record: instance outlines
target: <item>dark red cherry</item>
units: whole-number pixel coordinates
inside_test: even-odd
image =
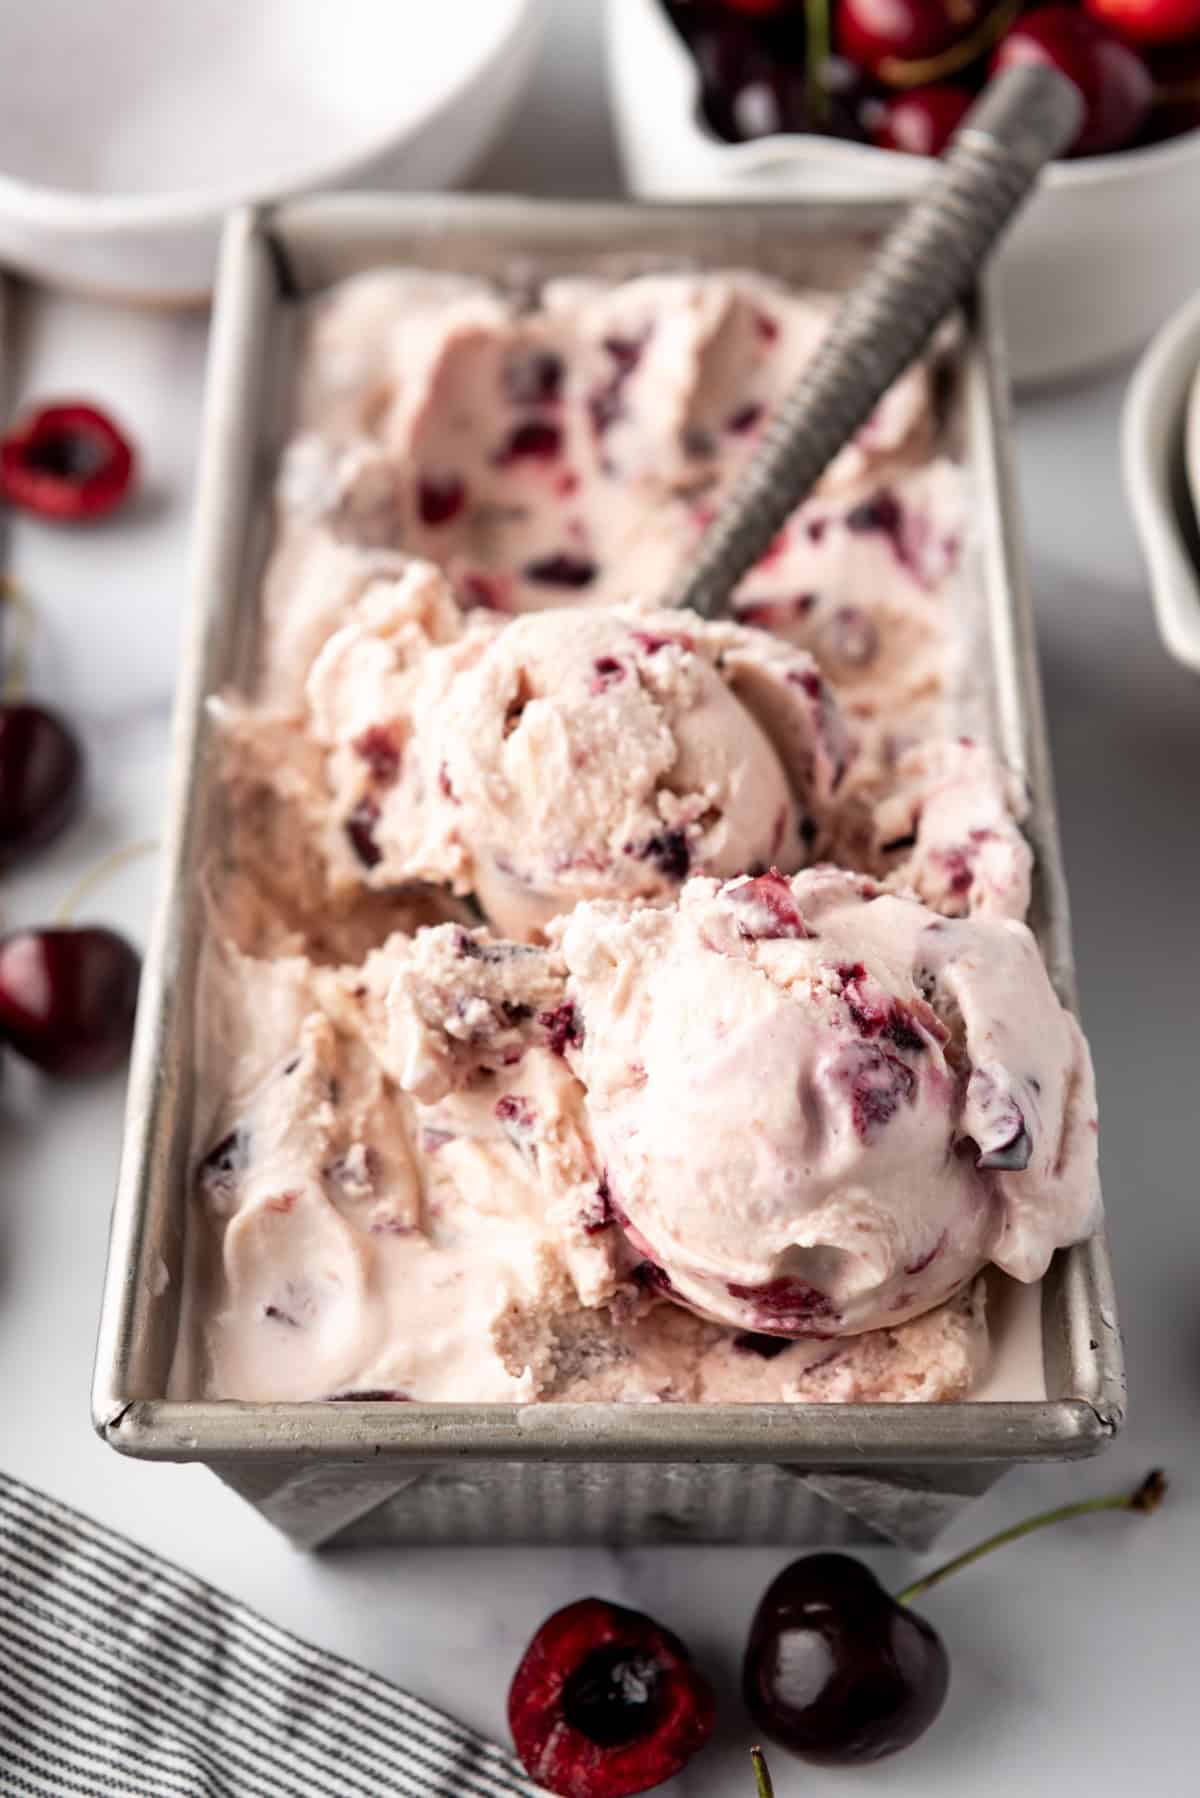
[[[719,4],[724,10],[753,19],[763,19],[772,18],[795,8],[798,0],[719,0]]]
[[[0,498],[47,518],[71,523],[97,519],[115,510],[127,496],[135,477],[136,459],[132,445],[112,420],[90,404],[66,402],[44,407],[25,417],[0,442]]]
[[[912,1582],[893,1598],[864,1565],[843,1554],[816,1554],[791,1562],[768,1588],[753,1619],[743,1665],[743,1695],[757,1728],[802,1758],[827,1765],[859,1764],[885,1757],[917,1740],[937,1717],[949,1686],[949,1666],[945,1648],[934,1629],[910,1608],[912,1601],[987,1555],[1038,1530],[1104,1511],[1129,1511],[1148,1516],[1160,1506],[1167,1490],[1166,1476],[1156,1468],[1131,1490],[1063,1504],[1007,1527]]]
[[[788,1565],[766,1591],[752,1623],[743,1669],[744,1700],[757,1729],[794,1753],[817,1764],[850,1765],[874,1761],[906,1747],[926,1731],[941,1710],[949,1684],[949,1660],[941,1639],[928,1623],[891,1596],[864,1565],[848,1556],[826,1553],[804,1557]]]
[[[1038,63],[1052,65],[1076,84],[1086,108],[1083,126],[1070,154],[1084,155],[1116,150],[1129,143],[1145,123],[1154,100],[1151,75],[1139,55],[1084,11],[1062,3],[1037,8],[1019,17],[1002,39],[992,59],[992,72],[1021,64]]]
[[[532,1639],[513,1678],[508,1701],[508,1717],[516,1749],[525,1768],[540,1787],[563,1798],[620,1798],[650,1790],[678,1773],[710,1737],[716,1709],[711,1688],[679,1639],[642,1613],[589,1597],[565,1607],[546,1620]]]
[[[1131,43],[1149,46],[1179,45],[1200,36],[1200,0],[1084,0],[1085,9],[1097,20]]]
[[[108,928],[63,926],[16,931],[0,939],[0,1040],[48,1074],[71,1077],[107,1073],[123,1063],[131,1043],[140,973],[140,956],[124,938]]]
[[[703,111],[710,125],[721,136],[731,141],[744,141],[799,127],[803,107],[804,75],[796,69],[782,65],[756,37],[735,24],[714,25],[695,32],[691,45],[701,77]]]
[[[1200,30],[1189,46],[1145,47],[1145,57],[1156,85],[1155,107],[1140,138],[1138,143],[1159,142],[1200,127]]]
[[[872,129],[872,140],[878,147],[929,157],[936,157],[942,153],[972,103],[973,96],[968,90],[947,84],[920,87],[896,94],[884,102]]]
[[[839,52],[864,71],[877,75],[889,60],[916,61],[939,55],[968,34],[987,10],[985,0],[837,0],[835,15],[835,39]]]
[[[82,785],[83,757],[77,738],[62,718],[55,713],[30,703],[0,704],[0,861],[48,843],[66,826],[76,809]]]

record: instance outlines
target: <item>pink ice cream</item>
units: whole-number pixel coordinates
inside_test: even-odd
[[[816,857],[831,857],[916,892],[943,911],[986,910],[1020,917],[1028,906],[1031,858],[1017,823],[1024,798],[987,747],[965,740],[932,739],[882,761],[878,738],[866,750],[855,740],[837,695],[809,655],[763,630],[639,607],[552,609],[504,623],[490,615],[465,622],[440,574],[427,563],[408,562],[393,576],[377,573],[341,602],[342,624],[313,646],[299,711],[225,702],[220,711],[243,865],[251,862],[266,886],[313,889],[308,914],[324,889],[336,914],[375,894],[374,914],[383,917],[388,897],[419,883],[477,901],[499,933],[531,940],[583,898],[669,900],[691,872],[721,877],[774,867],[789,874]]]
[[[988,711],[972,699],[969,496],[943,445],[935,356],[903,377],[741,585],[729,623],[654,610],[754,449],[772,405],[820,344],[830,305],[753,274],[699,272],[514,286],[404,269],[344,282],[309,314],[250,677],[212,702],[222,804],[208,869],[183,1322],[170,1391],[257,1400],[373,1397],[471,1402],[946,1401],[973,1391],[989,1362],[984,1267],[1036,1280],[1054,1248],[1088,1229],[1094,1200],[1094,1106],[1086,1051],[1024,928],[1032,860],[1019,828],[1025,797],[988,745]]]
[[[533,1044],[497,1076],[425,1106],[399,1093],[387,1052],[386,991],[419,979],[417,945],[435,931],[395,939],[358,967],[319,970],[300,957],[252,958],[213,943],[206,953],[196,1133],[200,1145],[192,1200],[189,1303],[175,1363],[173,1391],[204,1390],[250,1399],[313,1399],[364,1393],[400,1398],[519,1401],[535,1397],[552,1370],[536,1371],[530,1344],[540,1318],[604,1305],[616,1292],[617,1233],[594,1228],[602,1209],[576,1081],[551,1046]]]
[[[441,649],[429,644],[414,675],[409,638],[396,628],[408,601],[401,582],[387,612],[374,600],[329,640],[306,683],[313,743],[325,752],[330,815],[328,852],[348,878],[381,890],[418,879],[474,895],[499,933],[535,938],[551,919],[584,898],[670,899],[691,871],[727,875],[756,867],[799,868],[829,832],[829,815],[852,751],[833,696],[809,656],[753,629],[635,608],[546,611],[502,625],[484,620]]]
[[[671,911],[581,905],[561,928],[561,944],[578,1025],[570,1056],[586,1092],[591,1130],[629,1239],[658,1267],[666,1291],[702,1313],[734,1326],[795,1336],[836,1337],[900,1323],[945,1300],[990,1261],[1023,1282],[1040,1277],[1055,1249],[1082,1238],[1093,1225],[1096,1200],[1095,1102],[1090,1063],[1080,1030],[1053,993],[1031,933],[1013,920],[949,920],[848,873],[821,868],[794,877],[690,882]]]
[[[434,560],[449,573],[463,605],[524,612],[580,599],[599,604],[663,591],[755,445],[772,405],[812,357],[826,330],[830,303],[747,272],[650,275],[619,283],[564,278],[547,282],[533,312],[479,283],[405,271],[374,273],[344,284],[316,315],[294,439],[280,488],[289,515],[360,545],[404,550]],[[933,423],[929,369],[918,363],[893,389],[824,479],[822,498],[852,508],[881,469],[899,470],[928,453]]]
[[[879,877],[892,891],[913,893],[933,909],[948,916],[991,916],[1024,919],[1030,904],[1034,856],[1018,824],[1028,806],[1021,784],[987,746],[971,739],[933,738],[912,746],[884,764],[864,753],[854,757],[836,804],[828,812],[829,832],[823,847],[830,860]]]
[[[625,282],[549,280],[534,311],[476,281],[398,270],[358,277],[323,301],[311,324],[294,434],[280,480],[280,534],[268,580],[264,684],[275,696],[289,683],[289,660],[319,605],[311,568],[327,568],[327,587],[359,585],[399,552],[430,559],[446,572],[461,606],[500,613],[654,600],[684,566],[760,437],[772,406],[813,355],[826,329],[831,303],[747,272],[653,275]],[[852,719],[902,745],[946,726],[945,701],[956,655],[946,617],[971,597],[961,574],[966,512],[962,470],[935,449],[934,363],[918,363],[900,380],[734,595],[735,615],[806,648],[844,691]]]
[[[553,1400],[642,1402],[751,1398],[788,1401],[937,1400],[961,1396],[988,1364],[982,1287],[906,1327],[840,1344],[789,1344],[723,1330],[666,1303],[644,1284],[613,1214],[590,1140],[584,1096],[564,1054],[573,1028],[560,965],[552,955],[449,927],[392,939],[357,968],[316,969],[301,956],[249,957],[210,941],[205,954],[195,1137],[199,1145],[190,1207],[185,1308],[169,1390],[254,1400],[364,1398],[464,1402]]]

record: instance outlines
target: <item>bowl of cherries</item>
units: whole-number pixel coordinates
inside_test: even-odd
[[[998,277],[1014,375],[1025,382],[1080,372],[1127,355],[1200,284],[1200,239],[1188,227],[1200,194],[1200,0],[609,0],[610,69],[619,142],[631,187],[645,198],[905,197],[917,191],[971,103],[992,74],[1016,62],[1048,62],[1076,82],[1084,101],[1084,123],[1068,155],[1050,167],[999,255]]]

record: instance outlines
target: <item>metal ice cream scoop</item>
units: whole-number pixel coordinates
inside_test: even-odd
[[[1025,65],[1001,72],[967,114],[930,185],[883,242],[860,283],[848,294],[819,350],[771,417],[759,448],[735,485],[666,600],[710,618],[722,614],[737,583],[766,550],[784,522],[867,418],[889,386],[904,371],[970,284],[1046,162],[1071,144],[1082,123],[1083,101],[1075,85],[1048,65]]]

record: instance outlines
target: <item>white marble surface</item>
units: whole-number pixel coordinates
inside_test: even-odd
[[[926,1604],[952,1646],[954,1682],[945,1718],[914,1751],[867,1775],[810,1772],[776,1757],[779,1798],[823,1791],[938,1798],[1084,1791],[1101,1798],[1147,1783],[1159,1798],[1193,1798],[1200,1786],[1191,1741],[1200,1533],[1200,1214],[1195,1191],[1196,892],[1200,890],[1200,692],[1160,651],[1120,486],[1116,431],[1122,380],[1116,377],[1021,404],[1019,455],[1072,888],[1082,989],[1102,1087],[1104,1172],[1133,1390],[1128,1430],[1100,1463],[1013,1474],[953,1530],[953,1547],[1051,1500],[1120,1485],[1160,1461],[1175,1477],[1168,1509],[1151,1521],[1104,1517],[1011,1550],[946,1587]],[[735,1674],[747,1618],[785,1551],[397,1551],[303,1560],[205,1471],[124,1463],[90,1434],[88,1396],[94,1327],[119,1135],[120,1081],[77,1092],[41,1087],[10,1066],[0,1101],[0,1467],[35,1482],[248,1600],[286,1626],[362,1662],[500,1737],[507,1680],[524,1640],[549,1609],[592,1590],[644,1606],[681,1631],[718,1678],[724,1709],[719,1741],[670,1792],[704,1798],[750,1792]],[[86,820],[43,860],[0,884],[4,922],[37,920],[100,852],[155,832],[181,599],[205,340],[203,320],[133,315],[41,294],[22,299],[15,334],[17,389],[37,395],[75,390],[111,403],[145,448],[148,488],[134,515],[108,530],[74,536],[19,522],[12,535],[11,569],[34,593],[42,625],[35,658],[36,688],[83,723],[94,779]],[[489,185],[605,193],[616,181],[589,8],[559,9],[534,91],[485,175]],[[153,893],[149,860],[117,877],[103,898],[105,916],[140,937]],[[897,1584],[909,1570],[904,1556],[881,1551],[870,1558]]]

